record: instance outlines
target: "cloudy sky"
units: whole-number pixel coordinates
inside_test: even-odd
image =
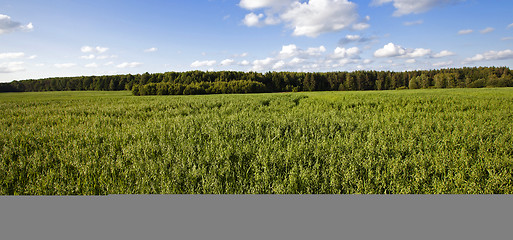
[[[189,1],[167,0],[44,0],[1,0],[0,5],[0,82],[48,77],[198,70],[270,71],[307,71],[311,72],[369,70],[389,70],[396,71],[471,66],[507,66],[513,69],[513,0],[376,0],[199,0]]]

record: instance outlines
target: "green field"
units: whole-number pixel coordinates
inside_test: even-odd
[[[496,89],[463,89],[354,92],[326,92],[188,96],[132,96],[130,92],[66,92],[0,93],[0,195],[70,195],[204,193],[374,193],[382,194],[413,193],[513,193],[513,88]]]

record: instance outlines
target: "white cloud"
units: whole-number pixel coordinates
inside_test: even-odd
[[[407,57],[414,58],[422,57],[430,55],[432,51],[429,49],[419,48],[417,48],[410,52],[407,54]]]
[[[468,58],[464,61],[468,62],[485,61],[497,60],[512,59],[513,59],[513,51],[509,49],[501,51],[490,51],[480,54],[478,54],[471,58]]]
[[[326,48],[323,46],[321,46],[317,48],[309,48],[304,52],[308,55],[313,56],[318,56],[325,52],[326,52]]]
[[[257,60],[253,61],[253,65],[252,70],[257,71],[261,71],[265,69],[270,69],[268,68],[272,65],[277,61],[273,58],[268,57],[268,58],[260,60]]]
[[[239,4],[240,7],[250,10],[254,10],[262,8],[278,8],[283,7],[290,4],[295,1],[291,0],[241,0]]]
[[[352,29],[355,30],[359,31],[364,30],[370,27],[370,24],[366,23],[355,23],[357,24],[353,24]]]
[[[220,62],[222,63],[219,63],[223,66],[227,66],[232,65],[235,61],[232,59],[226,59]]]
[[[322,53],[326,52],[326,48],[323,46],[315,47],[311,47],[306,50],[301,49],[299,48],[294,44],[288,44],[290,45],[286,45],[282,46],[282,49],[279,54],[280,58],[288,58],[298,56],[302,58],[305,58],[311,56],[318,56],[322,55]]]
[[[60,64],[54,64],[55,67],[60,68],[70,68],[75,66],[78,64],[72,63],[64,63]]]
[[[297,58],[298,57],[294,58],[293,58],[289,63],[293,65],[299,64],[305,62],[305,59]]]
[[[404,62],[409,63],[411,64],[416,63],[416,59],[409,59]]]
[[[501,38],[502,41],[506,41],[513,40],[513,37],[505,37]]]
[[[142,63],[138,62],[126,62],[116,65],[117,68],[135,68],[143,65]]]
[[[466,29],[458,31],[459,36],[460,35],[464,35],[469,34],[474,32],[474,30],[470,29]]]
[[[12,21],[10,16],[6,15],[0,14],[0,35],[16,31],[28,31],[33,30],[34,27],[32,23],[30,23],[26,25],[24,25],[18,22]]]
[[[299,51],[296,45],[294,44],[289,44],[291,45],[286,45],[282,46],[282,50],[280,51],[280,55],[286,57],[291,57],[296,55],[299,54]]]
[[[512,23],[508,25],[507,28],[512,28],[513,27],[513,23]]]
[[[350,41],[359,41],[361,38],[361,36],[357,35],[346,35],[346,39]]]
[[[444,50],[439,53],[433,55],[434,58],[440,58],[450,56],[452,56],[456,54],[447,50]]]
[[[152,52],[156,52],[158,49],[154,47],[147,49],[144,50],[144,52],[148,53]]]
[[[337,47],[334,51],[332,58],[337,58],[335,59],[342,58],[358,58],[360,53],[360,49],[358,47],[354,47],[346,49],[346,48]]]
[[[276,69],[281,69],[286,65],[284,61],[282,60],[281,60],[277,62],[273,65],[273,67],[271,68]]]
[[[252,13],[247,14],[244,19],[243,22],[246,26],[252,27],[257,26],[261,26],[260,19],[264,17],[264,15],[262,14],[258,14],[258,15],[252,12]]]
[[[5,59],[10,59],[21,58],[25,56],[25,53],[21,52],[11,52],[9,53],[0,53],[0,60]]]
[[[100,66],[96,63],[89,63],[91,64],[86,64],[85,67],[88,68],[96,68]]]
[[[392,57],[404,55],[406,54],[406,49],[405,49],[400,46],[396,45],[392,43],[389,43],[382,48],[375,51],[374,56],[377,57]]]
[[[244,60],[240,62],[239,65],[246,66],[250,64],[250,62],[246,60]]]
[[[367,17],[364,21],[358,22],[357,4],[346,0],[311,0],[307,1],[291,0],[241,0],[238,6],[252,11],[263,9],[265,13],[258,13],[252,12],[246,15],[243,21],[245,25],[250,27],[277,24],[283,21],[289,28],[293,29],[293,35],[298,36],[303,36],[316,37],[322,33],[335,32],[345,29],[363,30],[371,26],[366,22],[371,18]]]
[[[215,65],[217,61],[213,60],[208,60],[206,61],[197,61],[193,62],[190,66],[196,68],[205,67],[209,66],[208,67]]]
[[[31,60],[38,58],[37,57],[37,55],[33,55],[29,57],[27,58]]]
[[[396,10],[393,15],[398,16],[406,15],[414,13],[416,14],[420,13],[425,12],[439,6],[443,6],[449,4],[453,4],[465,1],[466,0],[374,0],[370,5],[379,6],[388,3],[392,3]]]
[[[406,49],[398,45],[392,44],[394,43],[389,43],[382,48],[375,51],[374,56],[379,58],[380,57],[400,57],[417,58],[426,56],[430,55],[432,51],[429,49],[420,48],[412,49]]]
[[[293,35],[315,37],[323,33],[330,32],[334,32],[349,28],[351,25],[355,24],[358,19],[358,15],[356,10],[357,6],[356,4],[345,0],[312,0],[302,3],[297,1],[292,4],[292,7],[282,14],[281,17],[293,30]]]
[[[25,70],[24,65],[23,67],[24,62],[8,62],[6,63],[0,63],[0,73],[10,73],[23,71]]]
[[[82,59],[88,59],[88,60],[96,58],[97,57],[93,54],[88,55],[79,57]]]
[[[453,61],[449,61],[445,62],[438,62],[431,64],[435,67],[444,67],[449,66],[453,64]]]
[[[422,20],[416,20],[418,21],[404,22],[403,25],[407,26],[411,26],[423,24],[425,22]]]
[[[488,27],[484,29],[479,32],[483,34],[489,33],[494,31],[495,29],[491,27]]]
[[[111,61],[106,63],[105,62],[104,66],[110,66],[114,64],[115,63]]]
[[[80,48],[83,53],[98,53],[100,54],[105,52],[109,50],[109,48],[97,46],[98,47],[84,46]]]

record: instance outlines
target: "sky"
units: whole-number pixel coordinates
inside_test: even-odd
[[[298,71],[313,72],[375,70],[401,71],[482,66],[505,66],[513,69],[513,0],[368,0],[195,0],[191,1],[161,0],[0,0],[0,82],[51,77],[150,73],[188,70],[219,71],[225,70],[267,72],[272,71]]]

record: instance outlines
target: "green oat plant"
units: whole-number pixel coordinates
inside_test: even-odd
[[[64,92],[0,93],[0,195],[94,195],[119,194],[401,194],[513,194],[513,88],[481,89],[442,89],[391,91],[236,94],[193,96],[134,96],[129,92]]]

